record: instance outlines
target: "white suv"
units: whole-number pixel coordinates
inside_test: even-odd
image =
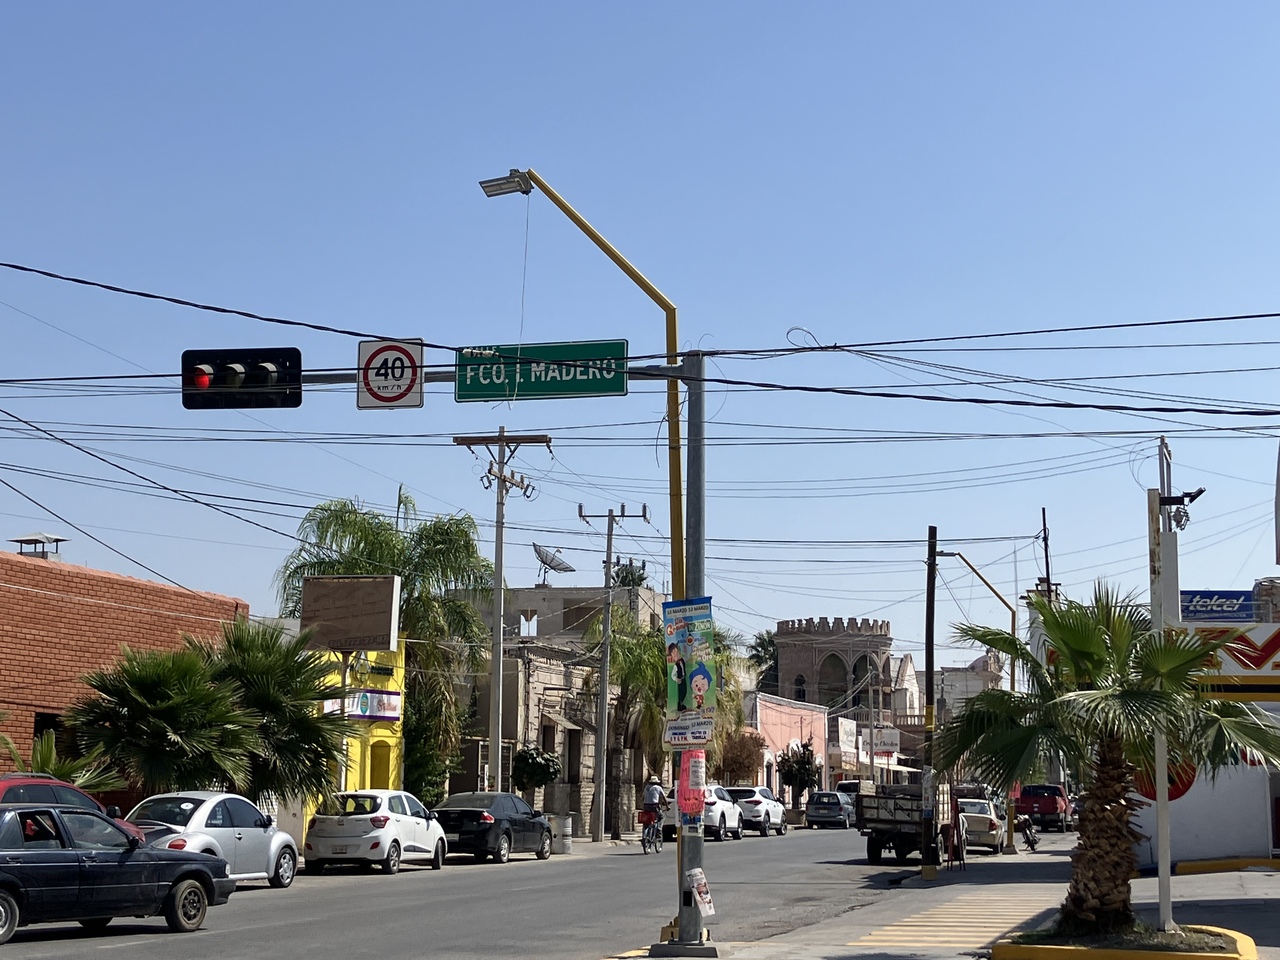
[[[766,838],[771,830],[776,830],[779,836],[783,835],[789,830],[785,817],[785,809],[768,788],[758,787],[734,787],[726,788],[729,795],[736,803],[748,823],[759,831]]]
[[[722,841],[731,836],[736,839],[742,839],[745,819],[743,813],[723,786],[709,785],[703,788],[704,798],[703,824],[704,836]],[[674,842],[679,816],[677,810],[676,789],[672,788],[668,793],[668,798],[671,802],[671,811],[663,825],[664,842]]]

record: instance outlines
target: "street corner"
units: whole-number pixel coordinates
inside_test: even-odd
[[[1207,925],[1183,925],[1184,932],[1220,936],[1233,944],[1233,950],[1197,949],[1178,950],[1172,949],[1135,949],[1113,946],[1069,945],[1019,943],[1009,939],[1001,939],[991,948],[991,960],[1167,960],[1171,957],[1212,957],[1216,960],[1258,960],[1258,951],[1255,941],[1247,935],[1233,930]]]

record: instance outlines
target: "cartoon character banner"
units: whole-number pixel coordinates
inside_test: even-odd
[[[666,744],[673,747],[702,745],[709,741],[713,730],[718,684],[717,668],[712,657],[712,638],[714,627],[710,597],[663,603],[667,671]]]

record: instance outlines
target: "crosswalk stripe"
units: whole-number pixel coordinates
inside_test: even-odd
[[[1021,927],[1038,914],[1059,906],[1060,898],[1047,899],[1042,896],[1005,896],[992,892],[980,894],[963,894],[948,902],[919,912],[872,931],[847,945],[893,947],[913,946],[974,948],[984,946]]]

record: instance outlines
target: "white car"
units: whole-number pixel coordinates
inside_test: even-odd
[[[767,837],[771,831],[776,831],[780,837],[789,830],[785,817],[785,807],[778,801],[767,787],[730,787],[725,790],[735,802],[744,816],[746,823],[760,832],[761,836]]]
[[[722,841],[731,836],[737,840],[743,837],[745,818],[743,813],[723,786],[709,785],[703,788],[704,800],[703,820],[704,836]],[[664,842],[674,842],[678,820],[676,791],[673,787],[667,794],[672,805],[663,825]]]
[[[340,863],[379,864],[387,874],[397,873],[403,861],[428,861],[433,869],[441,869],[448,853],[447,841],[435,813],[430,811],[413,795],[400,791],[373,789],[336,794],[331,806],[323,808],[310,821],[305,840],[305,855],[307,871],[323,871],[327,866]]]
[[[228,876],[237,880],[267,879],[271,886],[283,888],[291,885],[297,872],[298,849],[291,835],[275,826],[272,818],[242,796],[208,791],[183,791],[149,797],[131,811],[126,819],[144,831],[151,846],[209,854],[226,860]]]
[[[957,800],[961,820],[963,821],[967,845],[987,848],[993,853],[999,853],[1004,844],[1005,830],[1004,820],[998,816],[999,812],[992,801],[981,799],[965,799]]]

